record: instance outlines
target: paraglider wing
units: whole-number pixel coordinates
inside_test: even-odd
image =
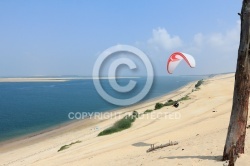
[[[172,74],[175,69],[182,60],[184,59],[189,66],[193,68],[195,67],[195,58],[194,60],[193,56],[190,55],[185,53],[179,52],[174,52],[169,58],[167,62],[167,70],[169,74]]]

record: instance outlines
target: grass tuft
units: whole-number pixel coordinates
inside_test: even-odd
[[[156,103],[155,106],[155,110],[157,110],[165,106],[164,105],[163,103]]]
[[[204,81],[202,80],[204,79],[200,80],[195,84],[195,88],[199,88],[199,87]]]
[[[78,141],[70,143],[70,144],[62,146],[58,151],[59,152],[63,150],[67,149],[74,144],[79,143],[80,143],[82,142],[78,140]]]
[[[145,114],[150,113],[154,110],[147,109],[144,113]]]
[[[133,125],[132,124],[138,116],[128,115],[118,121],[116,122],[115,123],[112,127],[106,129],[99,133],[98,136],[108,135],[113,133],[118,132],[129,128]]]
[[[175,101],[174,101],[170,99],[171,100],[169,100],[163,105],[166,106],[172,106],[173,105]]]
[[[177,100],[179,102],[180,101],[192,99],[187,95]]]

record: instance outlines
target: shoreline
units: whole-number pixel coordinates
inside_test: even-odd
[[[11,138],[8,140],[4,140],[0,141],[0,146],[1,148],[5,148],[7,146],[12,146],[12,144],[16,144],[20,142],[26,142],[26,139],[35,143],[42,139],[47,137],[48,135],[52,135],[56,136],[60,135],[60,132],[67,132],[71,129],[77,128],[78,126],[87,123],[91,124],[84,127],[89,127],[94,124],[98,124],[100,122],[109,120],[111,118],[107,119],[101,120],[87,118],[85,119],[76,120],[68,121],[64,122],[39,131],[37,131],[19,136]],[[194,89],[195,82],[196,84],[198,80],[196,80],[188,83],[178,88],[167,93],[147,100],[137,103],[133,105],[121,108],[111,110],[107,110],[99,113],[111,113],[111,114],[115,113],[116,117],[118,115],[122,115],[134,111],[132,110],[143,109],[153,105],[158,102],[165,102],[170,98],[174,98],[184,93],[181,91],[186,88],[190,89],[190,90]],[[208,77],[204,79],[208,79],[210,77]]]
[[[86,128],[90,126],[88,125],[94,125],[100,122],[101,121],[89,121],[92,119],[84,119],[84,121],[82,120],[78,121],[78,120],[70,122],[65,122],[61,124],[39,131],[25,135],[15,138],[9,140],[1,141],[0,144],[0,152],[8,151],[11,150],[26,146],[32,144],[39,142],[45,139],[49,139],[50,136],[54,137],[56,136],[60,136],[60,134],[65,132],[69,132],[78,128],[82,126],[86,127]]]
[[[202,165],[206,166],[213,165],[222,165],[226,163],[221,160],[231,111],[234,80],[234,74],[225,74],[204,79],[204,83],[200,87],[200,89],[189,94],[190,99],[181,101],[179,107],[175,108],[171,106],[162,108],[142,116],[135,121],[129,129],[109,135],[97,137],[97,134],[107,128],[113,125],[117,120],[116,118],[110,118],[106,120],[96,119],[87,119],[73,123],[61,128],[29,138],[8,144],[0,148],[0,154],[1,166],[19,166],[32,165],[36,166],[51,165],[81,165],[83,162],[85,166],[98,165],[120,166],[132,165]],[[157,97],[150,101],[146,101],[126,108],[113,110],[117,116],[123,117],[135,110],[140,114],[147,109],[153,109],[156,102],[161,102],[171,98],[175,100],[191,92],[197,82],[193,81],[175,91],[161,97]],[[247,165],[250,161],[250,141],[250,135],[246,134],[246,154],[242,155],[237,161],[240,165]],[[152,144],[156,146],[166,143],[170,141],[177,141],[178,145],[166,147],[149,153],[146,152]],[[162,114],[177,113],[182,116],[178,119],[174,119],[162,116],[153,117],[153,114]],[[76,142],[77,143],[62,151],[58,152],[59,149]],[[97,125],[99,129],[94,129]]]
[[[74,80],[81,80],[98,79],[117,79],[117,78],[121,79],[134,78],[141,78],[139,77],[0,77],[0,83],[4,83],[4,82],[8,83],[23,82],[64,82]]]

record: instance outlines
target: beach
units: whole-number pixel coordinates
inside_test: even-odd
[[[0,143],[0,166],[13,165],[23,166],[30,165],[42,166],[47,165],[113,165],[204,165],[224,165],[226,162],[221,161],[228,127],[232,104],[234,80],[234,74],[225,74],[206,79],[198,90],[193,91],[196,82],[193,82],[169,94],[132,106],[110,112],[110,118],[104,118],[86,119],[61,126],[46,132],[9,142]],[[130,115],[135,109],[141,116],[133,123],[131,128],[109,135],[97,137],[98,133],[114,124],[119,119],[126,115]],[[178,108],[170,106],[155,110],[150,114],[143,114],[146,109],[154,109],[155,103],[160,102],[164,103],[170,99],[176,100],[189,94],[190,99],[181,101]],[[241,155],[235,164],[240,165],[246,165],[250,162],[249,151],[250,145],[248,132],[246,136],[245,154]],[[167,147],[150,152],[146,152],[153,143],[155,146],[168,143],[170,141],[178,141],[177,145]],[[67,149],[57,152],[61,147],[80,140],[82,142],[74,144]]]

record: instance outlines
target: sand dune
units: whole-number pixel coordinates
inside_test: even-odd
[[[82,165],[87,166],[106,165],[110,166],[125,165],[183,165],[187,166],[190,165],[205,166],[216,165],[220,166],[227,163],[221,161],[231,109],[233,92],[234,78],[234,74],[226,74],[207,79],[201,86],[200,90],[193,92],[189,95],[192,99],[181,102],[179,108],[169,107],[163,107],[162,109],[153,111],[153,114],[146,114],[136,120],[131,128],[111,135],[97,137],[97,134],[102,130],[112,125],[118,119],[116,118],[105,120],[96,119],[80,121],[52,131],[32,137],[9,143],[0,146],[0,165],[16,165],[20,166],[33,165],[37,166],[68,165]],[[135,110],[142,114],[146,109],[153,109],[156,102],[164,102],[170,99],[178,99],[191,92],[194,87],[195,83],[192,83],[168,95],[131,107],[126,108],[118,111],[121,118]],[[246,144],[246,154],[242,155],[237,161],[237,165],[248,165],[250,162],[250,138],[247,133]],[[146,153],[151,144],[159,145],[167,143],[170,141],[179,141],[178,145],[166,147],[152,152]],[[79,140],[83,142],[75,144],[63,151],[57,152],[62,146]]]

